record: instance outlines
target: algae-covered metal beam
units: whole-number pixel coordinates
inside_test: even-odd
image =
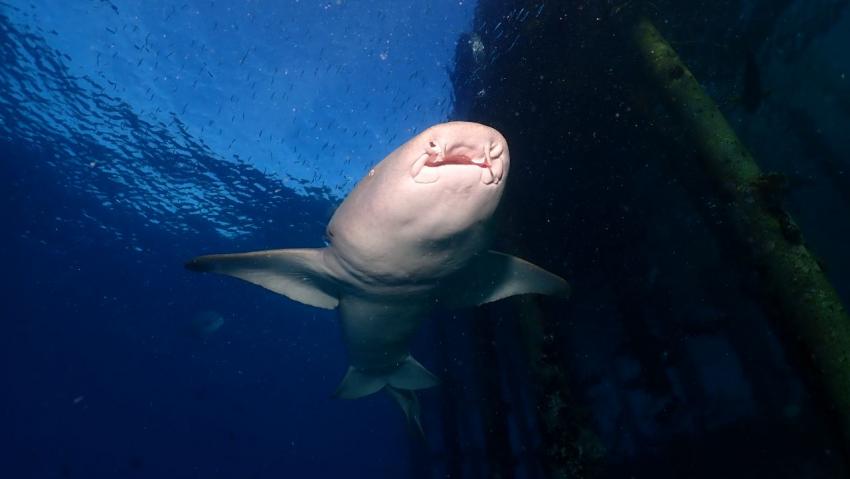
[[[536,409],[541,438],[541,462],[547,478],[555,479],[585,479],[597,476],[605,453],[595,434],[586,426],[585,420],[576,409],[577,402],[571,393],[561,353],[564,346],[560,339],[555,321],[547,321],[541,303],[542,299],[528,296],[511,299],[519,317],[520,337],[523,343],[531,376],[534,394],[537,400]]]
[[[748,150],[735,133],[715,103],[704,90],[673,49],[649,20],[644,18],[637,21],[633,29],[633,39],[650,80],[658,89],[669,111],[681,125],[701,167],[725,203],[725,212],[741,257],[747,260],[758,274],[764,291],[765,309],[790,340],[788,346],[805,353],[805,359],[814,369],[814,383],[828,406],[843,437],[845,453],[850,453],[850,318],[837,293],[822,270],[818,262],[802,242],[799,232],[791,219],[778,204],[770,176],[763,173]]]

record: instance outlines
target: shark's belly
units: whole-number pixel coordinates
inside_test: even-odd
[[[431,306],[424,295],[413,295],[392,298],[369,296],[346,295],[340,299],[339,311],[343,334],[352,366],[362,370],[378,372],[393,370],[409,356],[409,343]]]

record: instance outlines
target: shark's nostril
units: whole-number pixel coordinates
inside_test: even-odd
[[[496,143],[491,145],[490,152],[490,154],[491,158],[495,158],[500,156],[502,154],[503,150],[503,145],[499,142]]]

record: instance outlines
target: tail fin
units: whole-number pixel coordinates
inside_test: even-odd
[[[375,373],[358,369],[351,366],[334,394],[335,397],[346,399],[354,399],[370,395],[384,389],[395,399],[402,409],[410,424],[415,425],[422,434],[422,429],[419,417],[420,413],[419,401],[413,390],[430,388],[438,384],[439,380],[410,355],[397,366],[397,368],[387,373]]]
[[[413,390],[398,389],[388,385],[386,388],[387,393],[398,403],[405,415],[409,425],[413,428],[415,427],[420,437],[424,440],[425,436],[420,419],[420,404],[418,398]]]

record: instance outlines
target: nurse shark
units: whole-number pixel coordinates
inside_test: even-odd
[[[419,428],[419,404],[414,391],[438,385],[438,379],[411,356],[408,344],[429,311],[435,308],[454,308],[475,306],[516,295],[532,293],[567,297],[570,288],[563,279],[517,257],[489,250],[492,217],[502,196],[511,161],[506,140],[497,130],[481,124],[466,122],[449,122],[428,128],[392,152],[364,177],[336,210],[326,230],[328,246],[315,249],[281,249],[241,253],[200,256],[186,263],[188,270],[223,274],[240,278],[307,305],[338,310],[350,365],[335,394],[338,398],[358,398],[385,390],[398,402],[410,422]]]

